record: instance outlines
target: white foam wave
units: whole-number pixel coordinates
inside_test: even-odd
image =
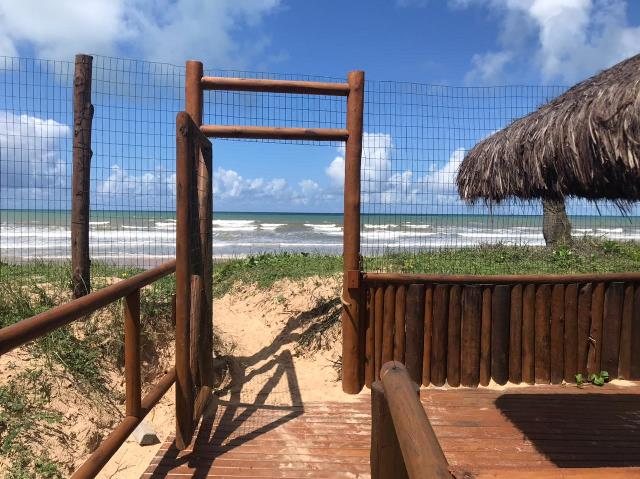
[[[334,224],[321,224],[305,223],[304,226],[312,229],[314,232],[326,235],[334,236],[338,236],[342,235],[342,227],[338,225]]]
[[[110,221],[90,221],[89,224],[91,226],[101,226],[110,224]]]
[[[260,225],[260,229],[268,231],[273,231],[280,227],[284,226],[287,224],[277,223],[261,223]]]

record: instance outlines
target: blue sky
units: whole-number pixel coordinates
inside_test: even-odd
[[[194,0],[62,0],[55,2],[28,0],[0,0],[0,55],[71,60],[76,52],[86,52],[182,65],[186,58],[201,59],[207,67],[343,77],[349,69],[365,69],[368,79],[406,81],[428,84],[460,86],[519,85],[570,85],[638,52],[640,48],[640,2],[619,0],[402,0],[392,1]],[[216,210],[341,211],[340,171],[342,151],[336,146],[280,145],[256,143],[216,142]],[[523,114],[535,106],[516,99],[517,104],[500,116],[502,123],[493,117],[470,135],[449,132],[445,143],[434,143],[435,132],[417,162],[406,156],[412,144],[399,136],[397,127],[385,131],[366,124],[365,155],[371,157],[368,167],[388,172],[376,177],[366,197],[372,202],[412,201],[442,212],[463,210],[450,183],[464,151],[484,135],[504,125],[508,111]],[[69,119],[26,108],[12,110],[0,101],[0,152],[6,152],[0,160],[4,206],[41,205],[67,186]],[[105,164],[94,174],[96,204],[170,208],[174,177],[167,157],[143,171],[125,153]],[[37,144],[41,152],[21,169],[12,164],[9,157],[17,142],[26,148]],[[47,141],[15,139],[24,129],[42,136]],[[44,168],[46,178],[59,177],[47,182],[33,172]],[[429,116],[427,103],[417,115]],[[490,90],[504,95],[519,90]],[[454,90],[444,90],[443,95],[453,95]]]

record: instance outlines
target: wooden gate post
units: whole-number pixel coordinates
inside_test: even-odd
[[[72,185],[71,242],[72,277],[73,298],[78,298],[89,293],[91,289],[90,272],[89,241],[90,171],[90,165],[92,156],[91,139],[92,121],[94,110],[91,100],[92,62],[92,56],[81,54],[75,56],[73,115],[73,162]]]
[[[363,127],[364,97],[364,71],[351,71],[348,76],[349,91],[347,101],[347,113],[346,124],[348,135],[345,152],[344,214],[343,237],[343,261],[344,261],[342,330],[343,336],[342,361],[342,386],[344,392],[354,394],[361,390],[364,382],[364,350],[362,346],[362,325],[360,314],[364,309],[364,293],[360,279],[360,195],[361,191],[360,182]]]

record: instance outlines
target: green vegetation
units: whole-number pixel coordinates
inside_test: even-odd
[[[497,245],[416,253],[392,253],[379,257],[368,257],[364,259],[364,270],[371,271],[434,274],[556,274],[640,271],[640,244],[636,242],[620,242],[586,239],[556,248]],[[317,275],[321,277],[333,275],[342,271],[342,260],[341,256],[301,253],[284,253],[280,254],[263,254],[243,259],[225,261],[214,266],[214,295],[221,296],[228,292],[236,282],[255,285],[259,288],[269,288],[274,282],[285,278],[295,280]]]
[[[602,386],[609,381],[609,376],[608,372],[603,370],[598,373],[590,373],[585,381],[584,375],[580,373],[576,374],[575,379],[576,377],[576,383],[578,387],[582,387],[586,383],[590,383],[596,386]]]

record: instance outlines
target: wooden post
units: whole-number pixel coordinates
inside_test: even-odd
[[[125,330],[125,378],[126,400],[126,415],[138,418],[142,417],[141,402],[141,382],[140,359],[140,289],[138,289],[125,298],[124,320]]]
[[[364,71],[353,71],[348,74],[349,91],[347,101],[347,112],[346,125],[349,137],[346,142],[345,159],[343,255],[344,265],[343,296],[345,306],[342,315],[343,346],[342,351],[342,386],[345,393],[357,394],[362,389],[364,374],[360,340],[360,310],[364,296],[362,286],[352,288],[348,281],[349,275],[360,274],[360,183],[363,125],[364,99]]]
[[[91,134],[94,109],[91,103],[92,57],[88,55],[78,54],[75,59],[73,113],[74,117],[73,148],[72,197],[71,232],[72,284],[74,298],[78,298],[89,293],[91,289],[90,272],[89,241],[90,173],[90,166],[92,154],[91,145]]]
[[[377,381],[372,384],[371,393],[371,445],[370,458],[372,479],[389,479],[393,478],[404,479],[409,478],[404,461],[389,408],[381,381]]]

